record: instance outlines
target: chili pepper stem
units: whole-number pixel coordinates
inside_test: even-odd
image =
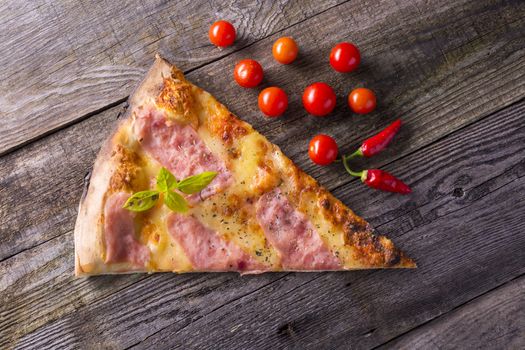
[[[363,170],[361,173],[361,175],[360,180],[364,183],[366,180],[368,176],[368,172],[367,170]]]
[[[349,167],[347,163],[347,161],[352,159],[353,158],[358,157],[362,157],[363,155],[363,153],[361,147],[356,150],[356,151],[349,155],[344,155],[342,156],[342,160],[346,170],[353,176],[360,177],[361,172],[353,172]],[[339,161],[339,158],[338,160],[335,161]]]
[[[364,155],[361,147],[359,147],[356,151],[349,156],[349,158],[359,157],[363,157]]]
[[[343,156],[343,158],[347,157],[347,160],[349,160],[356,157],[362,157],[363,155],[363,151],[362,153],[361,147],[356,150],[356,151],[351,154],[347,156]]]
[[[348,164],[348,160],[351,159],[356,152],[353,152],[355,153],[349,156],[343,155],[342,158],[343,164],[347,172],[351,175],[355,177],[359,177],[362,178],[364,172],[366,172],[367,171],[355,172],[350,168]],[[365,177],[366,179],[366,176]]]

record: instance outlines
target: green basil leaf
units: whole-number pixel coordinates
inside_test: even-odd
[[[191,176],[187,178],[180,181],[177,186],[177,189],[186,194],[193,194],[199,192],[208,186],[212,180],[217,176],[217,172],[208,171],[197,175]]]
[[[162,192],[166,192],[176,187],[177,183],[177,181],[174,175],[166,169],[167,168],[162,167],[159,172],[156,180],[157,182],[157,186],[158,190]]]
[[[139,212],[147,210],[151,208],[155,205],[159,198],[159,191],[149,190],[145,191],[138,192],[132,195],[126,202],[123,207],[124,208],[131,211]]]
[[[165,193],[164,198],[164,202],[169,209],[176,212],[185,212],[188,210],[188,206],[186,200],[181,195],[177,193],[172,191],[169,191]]]

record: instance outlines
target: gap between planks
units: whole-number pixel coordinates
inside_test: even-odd
[[[93,111],[87,113],[79,117],[79,118],[63,124],[56,128],[51,129],[44,132],[33,138],[31,138],[12,147],[0,152],[0,159],[24,147],[40,140],[55,133],[72,126],[85,120],[91,117],[99,114],[118,105],[127,101],[129,96],[119,99]]]
[[[210,310],[207,314],[203,314],[203,315],[191,321],[193,322],[197,321],[215,312],[231,303],[242,299],[257,292],[258,291],[269,286],[274,283],[284,278],[291,273],[284,273],[276,279],[253,290],[245,294],[236,297],[222,304],[214,309]],[[125,350],[132,348],[136,346],[150,338],[154,336],[169,326],[162,327],[162,328],[149,335],[145,338],[136,343],[129,346],[124,349]],[[181,330],[189,326],[192,323],[187,323],[189,324],[183,326],[178,330]],[[130,285],[125,288],[132,286]]]

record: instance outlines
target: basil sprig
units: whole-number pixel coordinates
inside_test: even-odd
[[[206,171],[200,174],[191,176],[178,182],[174,175],[165,168],[163,166],[156,177],[156,190],[148,190],[135,193],[127,200],[123,207],[128,210],[136,212],[140,212],[152,208],[158,201],[163,193],[164,203],[170,210],[177,212],[186,212],[188,209],[188,205],[184,197],[173,190],[177,190],[186,194],[192,194],[200,192],[209,185],[216,176],[217,172]]]
[[[147,210],[151,208],[155,205],[159,198],[159,191],[151,190],[144,191],[138,192],[132,195],[125,203],[124,208],[129,210],[138,212]]]
[[[188,177],[180,181],[177,185],[177,189],[186,194],[192,194],[200,192],[204,188],[214,179],[217,174],[216,172],[207,171],[200,174]]]
[[[173,189],[177,186],[177,181],[174,175],[166,169],[167,168],[162,167],[159,172],[156,179],[157,187],[158,191],[166,192]]]

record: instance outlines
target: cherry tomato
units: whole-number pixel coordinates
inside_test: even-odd
[[[333,162],[337,158],[338,152],[338,148],[337,144],[333,138],[327,135],[320,134],[312,138],[309,144],[309,156],[313,162],[319,165],[327,165]]]
[[[360,53],[357,47],[350,43],[346,42],[342,42],[333,47],[330,54],[330,64],[336,71],[345,73],[350,72],[354,70],[359,66],[361,58],[360,57]]]
[[[232,45],[235,40],[236,36],[236,32],[234,26],[228,21],[221,20],[212,24],[209,30],[209,38],[211,43],[219,47],[226,47]]]
[[[305,109],[311,114],[317,116],[325,116],[333,111],[335,107],[336,103],[336,96],[334,91],[328,84],[320,82],[316,82],[306,88],[303,94],[302,98]]]
[[[348,97],[348,103],[350,107],[355,113],[362,114],[366,114],[371,112],[375,109],[376,105],[376,97],[373,91],[369,89],[365,88],[359,88],[352,90]]]
[[[290,37],[280,37],[273,45],[272,52],[275,59],[280,63],[285,64],[289,64],[293,62],[296,58],[298,54],[298,47],[295,41]]]
[[[245,59],[238,62],[235,67],[234,72],[234,77],[237,83],[241,86],[247,88],[251,88],[255,87],[260,84],[263,79],[263,69],[261,65],[256,61],[252,59]]]
[[[277,87],[268,87],[261,91],[258,98],[258,104],[261,111],[266,115],[270,117],[275,117],[279,116],[284,113],[287,108],[288,104],[288,98],[286,93],[281,89]]]

